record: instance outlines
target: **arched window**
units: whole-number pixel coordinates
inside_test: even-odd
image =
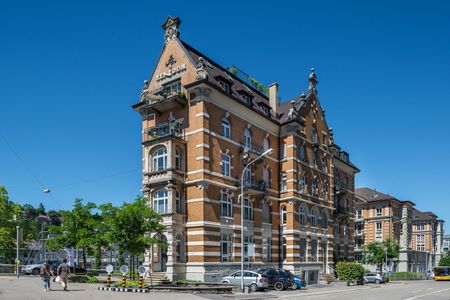
[[[318,143],[318,138],[317,129],[315,125],[313,125],[312,128],[311,135],[311,139],[312,143]]]
[[[299,153],[299,157],[302,162],[306,162],[306,154],[304,146],[302,145],[300,148]]]
[[[328,227],[328,217],[325,211],[322,211],[321,216],[321,228],[323,229],[327,229]]]
[[[315,210],[313,208],[311,211],[311,227],[317,227],[317,214]]]
[[[226,176],[230,176],[231,165],[230,160],[230,156],[226,155],[227,154],[222,154],[222,167],[221,165],[222,171],[222,175]]]
[[[334,235],[337,236],[338,236],[340,232],[339,224],[340,223],[336,222],[334,224]]]
[[[167,190],[162,188],[157,190],[153,193],[153,208],[156,212],[160,214],[164,214],[168,212],[168,199]]]
[[[184,209],[183,208],[182,194],[181,193],[179,190],[175,190],[175,197],[176,209],[176,213],[181,214],[183,214]]]
[[[287,174],[283,172],[281,178],[281,192],[286,192],[287,190]]]
[[[287,254],[287,241],[285,237],[283,237],[282,240],[282,253],[281,257],[282,255],[282,260],[286,260]]]
[[[266,187],[270,187],[270,175],[269,170],[264,168],[263,171],[263,180],[266,186]]]
[[[281,208],[281,222],[282,224],[286,224],[287,222],[287,217],[286,206],[283,205]]]
[[[244,183],[246,186],[250,186],[252,181],[252,175],[251,166],[249,166],[245,169],[244,174]]]
[[[253,208],[251,202],[247,199],[245,199],[244,202],[244,220],[253,221]]]
[[[263,201],[262,206],[262,222],[265,223],[270,223],[272,222],[271,215],[271,208],[267,202],[265,201]]]
[[[223,136],[227,138],[230,138],[231,136],[230,122],[226,119],[224,119],[226,118],[222,119],[221,130],[222,137]]]
[[[247,148],[251,149],[252,141],[251,133],[250,132],[248,128],[245,128],[244,133],[244,146]]]
[[[307,183],[305,174],[300,174],[299,183],[299,189],[301,192],[305,192],[306,191],[306,187]]]
[[[222,193],[221,196],[221,216],[228,217],[232,217],[232,201],[228,194]]]
[[[313,167],[317,167],[317,156],[315,152],[313,152],[312,155],[312,163]]]
[[[268,150],[270,145],[269,142],[268,138],[265,137],[263,140],[263,148],[264,150]]]
[[[281,157],[281,159],[285,159],[287,155],[287,147],[285,143],[282,143],[280,147]]]
[[[313,196],[317,196],[317,179],[313,179],[311,183],[311,195]]]
[[[180,148],[176,147],[175,152],[175,165],[176,169],[181,170],[183,170],[182,159],[182,152]]]
[[[307,214],[306,209],[302,206],[301,205],[299,212],[299,222],[301,226],[306,226],[307,224]]]
[[[163,170],[167,168],[167,151],[166,147],[162,146],[163,147],[160,147],[154,151],[152,153],[153,162],[152,171],[158,171]]]
[[[178,234],[176,237],[175,242],[175,261],[178,262],[184,262],[184,247],[183,236],[182,234]]]

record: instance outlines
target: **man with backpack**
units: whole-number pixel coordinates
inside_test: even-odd
[[[60,278],[61,283],[64,290],[65,291],[67,291],[68,278],[70,271],[70,269],[67,263],[67,259],[64,259],[62,263],[58,266],[57,270],[57,274]]]

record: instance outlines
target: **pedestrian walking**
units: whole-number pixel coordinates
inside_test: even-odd
[[[40,272],[40,276],[42,277],[44,284],[44,291],[49,291],[50,289],[50,280],[51,276],[54,276],[53,270],[52,272],[48,259],[41,268]]]
[[[58,266],[57,270],[57,274],[60,278],[60,281],[64,291],[67,291],[68,279],[68,277],[70,273],[70,269],[67,263],[67,259],[64,259],[62,263]]]

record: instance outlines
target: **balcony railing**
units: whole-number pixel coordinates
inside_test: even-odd
[[[170,136],[177,137],[184,137],[184,128],[183,128],[181,123],[175,122],[164,122],[166,123],[159,124],[156,126],[149,128],[145,129],[143,135],[143,141],[145,142],[150,141],[161,138]]]
[[[244,187],[247,188],[252,189],[257,191],[261,191],[263,192],[267,190],[267,184],[262,180],[260,181],[251,182],[249,181],[244,181]]]
[[[265,151],[263,147],[252,141],[250,144],[245,143],[243,140],[241,144],[243,152],[252,152],[255,154],[259,155],[263,153]]]
[[[138,109],[149,109],[153,112],[160,114],[177,109],[184,107],[188,103],[184,92],[182,91],[169,94],[163,94],[165,95],[157,94],[153,94],[149,91],[145,91],[141,95],[140,102],[145,104]]]

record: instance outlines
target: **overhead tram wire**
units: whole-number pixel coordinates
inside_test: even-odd
[[[46,188],[43,183],[32,170],[25,161],[12,146],[8,141],[4,135],[0,131],[0,136],[5,143],[11,151],[22,164],[23,166],[30,174],[34,179],[39,186],[41,187],[41,188],[43,192]],[[51,194],[50,193],[50,197],[54,200],[53,201],[59,205],[62,210],[64,208],[63,207],[61,203]]]

